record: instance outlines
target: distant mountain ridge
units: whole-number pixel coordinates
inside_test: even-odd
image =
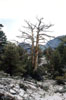
[[[18,44],[20,45],[18,46],[20,46],[26,50],[28,51],[29,54],[31,50],[30,51],[31,47],[31,45],[29,43],[23,42]]]
[[[66,43],[66,35],[62,36],[59,36],[53,39],[48,41],[45,45],[40,45],[40,47],[42,51],[49,47],[51,47],[53,49],[57,48],[62,41],[64,40]],[[19,44],[19,45],[29,52],[31,51],[31,45],[29,43],[23,42]]]
[[[66,41],[66,35],[62,36],[59,36],[53,39],[48,41],[45,46],[48,47],[50,47],[54,49],[57,48],[62,41]]]

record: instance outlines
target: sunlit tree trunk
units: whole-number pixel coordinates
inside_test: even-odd
[[[34,41],[33,34],[33,30],[32,33],[32,51],[31,49],[32,55],[32,67],[34,67]]]
[[[34,71],[36,71],[38,66],[38,56],[39,50],[38,52],[39,44],[38,46],[39,40],[39,32],[37,32],[36,42],[36,46],[35,50],[36,48],[35,53],[35,60]]]

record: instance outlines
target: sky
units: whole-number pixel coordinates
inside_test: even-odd
[[[21,27],[25,25],[24,19],[25,21],[25,19],[33,23],[35,23],[35,21],[36,17],[40,18],[43,17],[45,22],[49,24],[52,23],[50,24],[54,24],[53,29],[52,27],[51,31],[54,31],[48,34],[55,36],[66,35],[66,0],[0,0],[0,24],[3,24],[4,26],[4,28],[3,29],[8,39],[8,40],[12,41],[10,40],[19,40],[15,37],[18,36],[22,33],[18,32],[20,31],[18,30],[23,28]]]

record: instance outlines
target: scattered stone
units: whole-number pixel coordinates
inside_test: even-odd
[[[21,97],[24,96],[25,91],[21,89],[20,88],[20,93],[19,94]]]
[[[10,93],[14,95],[16,94],[16,91],[15,91],[11,89],[10,88]]]
[[[60,85],[56,84],[56,81],[52,80],[37,81],[35,83],[35,79],[34,82],[32,78],[31,81],[28,81],[29,79],[26,80],[22,79],[5,78],[0,78],[0,100],[63,100],[64,97],[64,100],[66,100],[66,86],[64,85]]]

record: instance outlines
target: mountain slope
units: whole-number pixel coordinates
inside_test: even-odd
[[[39,47],[40,47],[42,51],[49,47],[51,47],[53,49],[57,48],[60,43],[62,42],[66,43],[66,35],[64,36],[59,36],[53,39],[48,41],[45,45],[39,45]],[[28,51],[29,54],[31,50],[31,45],[28,43],[23,42],[19,44],[20,46],[24,48],[24,49]]]
[[[65,44],[66,40],[66,35],[64,36],[59,36],[47,42],[48,43],[44,46],[47,48],[50,47],[54,49],[54,48],[58,47],[61,42],[64,42]]]
[[[29,43],[23,42],[18,44],[20,45],[18,46],[20,46],[26,50],[27,50],[28,53],[30,53],[31,49],[31,45]]]

